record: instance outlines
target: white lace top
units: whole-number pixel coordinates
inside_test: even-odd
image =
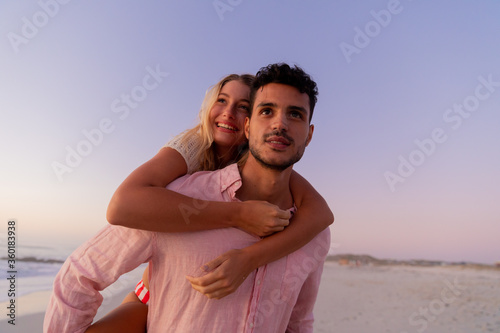
[[[199,162],[195,157],[196,153],[200,150],[201,142],[199,135],[192,135],[187,138],[187,140],[182,143],[181,138],[182,140],[187,133],[181,133],[172,139],[163,146],[165,147],[169,147],[179,152],[183,157],[187,165],[187,174],[191,174],[200,167]]]

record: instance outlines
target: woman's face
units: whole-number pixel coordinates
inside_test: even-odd
[[[216,145],[217,151],[220,154],[226,153],[237,147],[246,141],[244,130],[244,122],[249,113],[249,103],[250,88],[238,80],[233,80],[226,83],[221,90],[214,105],[212,107],[209,118],[214,134],[214,141]]]

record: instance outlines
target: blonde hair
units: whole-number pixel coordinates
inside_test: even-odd
[[[225,85],[226,84],[231,81],[238,81],[246,85],[251,89],[254,78],[254,76],[249,74],[244,74],[240,75],[236,74],[230,74],[208,89],[203,100],[199,114],[200,123],[196,126],[184,132],[180,140],[180,144],[187,144],[188,138],[194,135],[199,136],[201,144],[197,152],[193,152],[195,160],[199,161],[199,167],[192,171],[212,171],[220,168],[219,158],[216,154],[214,143],[214,136],[212,127],[210,123],[210,112],[213,106],[216,102],[220,92]],[[242,153],[242,149],[238,149],[233,160],[237,160]]]

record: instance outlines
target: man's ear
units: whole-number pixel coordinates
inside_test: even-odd
[[[249,117],[248,117],[245,118],[244,128],[244,132],[247,139],[248,141],[249,137],[249,133],[250,119]]]
[[[314,126],[312,123],[309,127],[309,131],[306,142],[306,147],[307,147],[311,140],[313,135],[314,130]]]

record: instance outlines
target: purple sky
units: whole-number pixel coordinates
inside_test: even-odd
[[[228,73],[254,72],[272,62],[284,61],[302,66],[317,81],[320,94],[313,121],[316,127],[313,140],[296,169],[323,194],[337,217],[332,229],[333,253],[365,253],[384,258],[418,258],[491,263],[500,260],[500,205],[500,84],[499,3],[495,1],[312,1],[267,2],[263,1],[216,1],[148,2],[126,1],[94,2],[42,0],[0,4],[0,137],[0,220],[5,225],[0,231],[4,236],[9,218],[17,219],[20,242],[77,246],[105,224],[105,211],[112,193],[131,171],[150,158],[173,136],[194,124],[206,88]]]

